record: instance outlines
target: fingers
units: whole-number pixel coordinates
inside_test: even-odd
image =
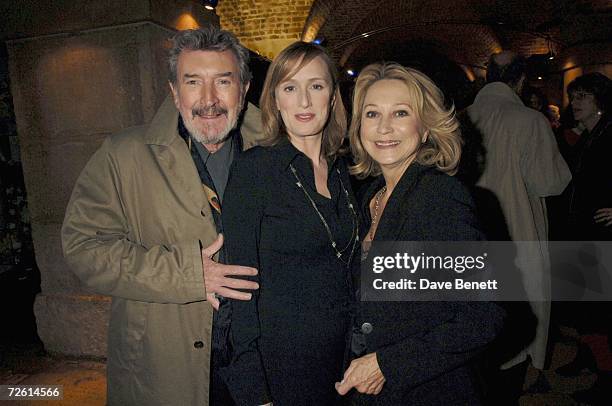
[[[340,395],[344,395],[350,391],[355,385],[353,378],[353,372],[355,368],[355,361],[353,360],[345,372],[343,378],[341,382],[336,382],[335,387],[337,391]]]
[[[385,382],[383,379],[374,389],[372,394],[377,395],[381,392]]]
[[[247,301],[251,299],[252,295],[251,293],[243,292],[224,287],[220,287],[217,289],[217,293],[222,296],[226,298],[231,299]]]
[[[258,273],[257,269],[251,267],[232,265],[228,265],[218,264],[223,267],[222,271],[224,275],[248,276],[254,276]]]
[[[220,303],[218,299],[216,298],[214,293],[208,293],[206,296],[207,301],[210,303],[215,310],[219,310]]]
[[[259,286],[257,282],[246,280],[229,277],[225,277],[222,286],[233,289],[251,290],[255,290],[259,288]]]
[[[210,245],[202,250],[202,256],[208,258],[210,258],[223,247],[223,235],[219,234],[214,242]]]
[[[353,387],[353,385],[349,383],[347,379],[343,379],[341,382],[337,382],[335,383],[335,387],[337,391],[340,395],[344,395],[348,393]]]
[[[597,223],[604,223],[605,226],[610,226],[612,223],[612,208],[601,208],[596,211],[594,216],[593,217],[594,221]]]

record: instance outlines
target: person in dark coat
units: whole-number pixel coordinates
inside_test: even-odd
[[[261,99],[265,144],[240,158],[233,167],[228,184],[222,217],[225,233],[227,258],[230,263],[254,266],[259,270],[259,291],[250,302],[233,301],[231,340],[234,352],[230,366],[223,373],[233,398],[238,405],[259,405],[270,402],[277,406],[336,405],[340,399],[333,385],[342,376],[352,294],[350,266],[359,249],[359,224],[357,204],[352,195],[347,164],[339,152],[346,128],[346,115],[338,89],[334,65],[324,49],[312,43],[297,42],[280,53],[270,66]]]
[[[612,81],[603,74],[596,72],[578,77],[568,85],[568,92],[575,120],[585,128],[576,147],[577,151],[577,158],[573,166],[574,180],[571,185],[570,218],[574,221],[576,234],[571,238],[583,240],[597,240],[608,241],[612,239],[612,173],[607,164],[612,146],[612,122],[610,109],[612,101]]]
[[[352,172],[360,177],[378,175],[365,195],[362,206],[368,232],[362,244],[365,256],[371,243],[381,241],[470,241],[483,239],[477,223],[473,203],[465,187],[453,177],[460,157],[459,125],[452,109],[445,109],[442,93],[428,77],[418,71],[393,63],[378,63],[366,67],[357,78],[353,100],[354,112],[349,134],[355,161]],[[351,402],[355,405],[433,405],[480,404],[480,397],[473,362],[481,351],[493,340],[503,324],[504,311],[492,302],[363,302],[357,311],[352,349],[354,358],[335,388],[343,395],[352,390]]]

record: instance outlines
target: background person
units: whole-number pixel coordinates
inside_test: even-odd
[[[482,239],[469,194],[459,181],[450,175],[455,174],[461,153],[459,127],[452,108],[446,110],[442,93],[428,77],[418,71],[393,63],[377,63],[364,68],[357,79],[353,101],[354,110],[350,131],[351,147],[356,163],[352,170],[359,177],[378,176],[365,194],[362,211],[369,230],[362,245],[365,251],[371,241],[471,241]],[[478,404],[479,396],[472,368],[475,357],[495,336],[502,323],[503,311],[494,304],[485,302],[464,303],[452,302],[360,302],[356,318],[356,332],[352,347],[354,359],[335,388],[343,395],[355,388],[351,402],[356,405],[429,405]]]
[[[574,119],[585,128],[576,147],[577,155],[573,169],[574,176],[570,205],[570,215],[574,221],[576,234],[575,239],[588,240],[612,240],[612,172],[606,163],[612,148],[612,121],[610,117],[610,109],[612,105],[612,81],[601,73],[589,73],[577,78],[569,84],[567,89],[570,100]]]
[[[560,153],[549,122],[544,115],[524,105],[519,96],[526,80],[526,62],[523,58],[509,50],[490,56],[487,72],[487,84],[480,90],[468,111],[469,117],[482,135],[483,145],[487,153],[483,172],[477,185],[493,193],[500,203],[511,239],[515,241],[534,241],[530,244],[517,245],[517,277],[521,280],[532,310],[537,318],[536,334],[518,355],[508,354],[509,358],[500,367],[498,374],[499,388],[507,392],[502,396],[509,403],[516,402],[522,390],[526,370],[530,363],[536,368],[541,370],[545,368],[550,317],[550,261],[548,249],[548,231],[546,197],[560,195],[571,179],[569,168]],[[517,331],[520,336],[525,331]]]
[[[338,397],[333,385],[341,376],[350,317],[348,312],[351,300],[350,265],[358,250],[359,226],[356,204],[352,196],[347,165],[339,151],[346,129],[345,113],[338,87],[335,66],[323,48],[311,43],[297,42],[282,51],[272,63],[268,71],[261,100],[266,147],[257,147],[237,161],[231,172],[223,214],[229,262],[259,269],[260,294],[248,302],[233,302],[232,335],[234,354],[231,365],[224,372],[234,399],[241,405],[257,405],[273,400],[275,406],[294,405],[337,405]]]

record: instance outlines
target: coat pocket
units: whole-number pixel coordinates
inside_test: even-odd
[[[113,305],[110,329],[109,334],[109,358],[116,362],[124,368],[132,369],[136,365],[135,361],[141,359],[143,355],[143,338],[146,330],[148,306],[146,302],[115,299]]]

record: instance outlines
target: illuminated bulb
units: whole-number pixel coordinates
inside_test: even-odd
[[[354,71],[350,69],[349,69],[346,71],[348,75],[353,76],[355,75]]]

